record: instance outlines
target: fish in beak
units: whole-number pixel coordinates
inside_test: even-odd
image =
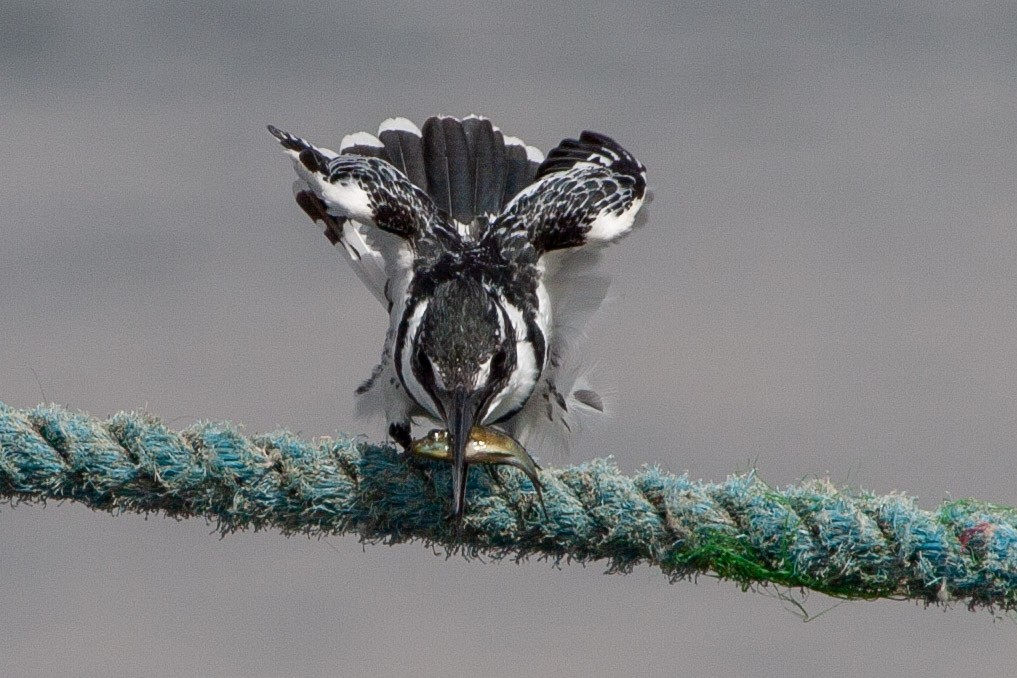
[[[518,469],[524,473],[532,483],[540,504],[544,506],[542,491],[543,487],[539,477],[539,467],[521,444],[511,436],[499,430],[485,426],[474,426],[470,432],[465,451],[465,462],[467,466],[471,464],[504,465]],[[453,457],[450,435],[446,429],[433,429],[425,437],[412,441],[408,449],[414,456],[441,461],[451,462]]]

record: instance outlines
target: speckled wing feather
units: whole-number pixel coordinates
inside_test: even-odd
[[[293,187],[297,203],[314,221],[322,223],[325,235],[331,243],[344,250],[358,276],[384,306],[391,307],[408,274],[409,243],[431,228],[441,227],[443,221],[424,189],[409,178],[422,173],[419,160],[419,131],[408,121],[399,118],[384,121],[379,134],[384,140],[363,131],[343,138],[339,153],[314,146],[305,140],[270,126],[270,130],[291,157],[299,178]],[[396,153],[400,144],[406,148],[406,153]]]
[[[298,173],[331,215],[373,225],[387,232],[406,238],[413,238],[426,230],[436,218],[436,209],[427,194],[387,161],[380,158],[349,154],[335,155],[318,148],[300,138],[269,126],[270,131],[293,158]]]
[[[517,195],[506,207],[491,229],[509,238],[523,232],[539,254],[589,243],[613,241],[629,232],[646,197],[646,169],[629,152],[608,137],[585,130],[578,140],[567,139],[550,152],[538,169],[534,182]]]

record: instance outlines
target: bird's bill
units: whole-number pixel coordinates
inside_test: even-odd
[[[453,492],[453,518],[460,520],[464,512],[467,474],[467,466],[466,451],[476,414],[475,394],[461,387],[457,387],[452,394],[451,407],[446,410],[449,419],[446,423],[451,439],[452,458],[453,468],[452,472]]]

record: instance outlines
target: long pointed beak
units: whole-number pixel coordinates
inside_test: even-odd
[[[458,521],[464,513],[467,475],[468,468],[466,462],[466,448],[476,415],[476,409],[473,395],[464,388],[458,386],[453,393],[450,415],[450,420],[446,422],[451,439],[451,444],[453,468],[452,476],[453,484],[453,510],[452,517]]]

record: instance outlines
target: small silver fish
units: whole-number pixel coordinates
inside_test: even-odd
[[[465,452],[467,464],[507,465],[519,469],[529,478],[543,507],[542,485],[538,475],[539,467],[521,444],[508,434],[486,426],[475,426],[471,429]],[[424,437],[414,440],[408,449],[414,456],[435,460],[452,462],[451,442],[449,432],[444,429],[433,429]]]

